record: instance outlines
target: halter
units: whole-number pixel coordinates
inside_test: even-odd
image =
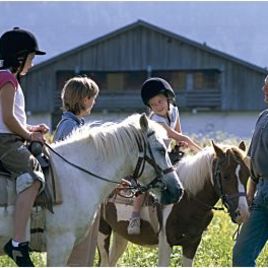
[[[233,213],[232,212],[229,203],[232,199],[242,196],[246,196],[246,193],[244,192],[240,192],[231,195],[224,193],[223,188],[221,172],[222,168],[222,163],[223,165],[224,161],[225,160],[219,159],[216,160],[215,169],[213,175],[213,179],[214,185],[216,185],[217,186],[216,191],[218,192],[219,196],[222,201],[223,205],[227,208],[229,214]]]

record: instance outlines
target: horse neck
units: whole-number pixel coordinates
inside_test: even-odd
[[[72,163],[106,179],[116,182],[120,182],[121,178],[131,174],[131,167],[130,163],[135,162],[130,158],[137,154],[131,154],[126,150],[118,150],[114,156],[109,155],[109,153],[105,154],[105,148],[98,148],[93,142],[83,139],[68,143],[63,143],[56,147],[56,151],[67,159]],[[93,180],[96,191],[101,193],[99,197],[101,199],[109,194],[117,185],[116,183],[110,183],[104,180],[99,179],[79,170],[60,159],[52,153],[52,158],[56,171],[59,175],[59,177],[65,177],[64,180],[68,178],[68,183],[73,183],[74,185],[81,182],[82,186],[88,188],[92,189],[92,182]],[[70,173],[65,171],[70,169]]]
[[[212,163],[214,152],[208,148],[200,152],[195,155],[191,155],[187,156],[180,161],[177,166],[177,172],[179,176],[186,191],[191,195],[196,195],[204,189],[205,185],[212,185]]]

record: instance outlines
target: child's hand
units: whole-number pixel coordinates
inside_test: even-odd
[[[42,143],[42,144],[46,141],[42,133],[40,132],[31,132],[30,135],[30,139],[31,143],[33,141],[37,141]]]
[[[30,129],[30,131],[33,132],[42,132],[40,133],[45,134],[49,131],[49,127],[45,124],[38,124],[40,125],[32,126]]]
[[[189,146],[188,142],[184,141],[181,141],[177,143],[178,146],[184,149],[189,147]]]

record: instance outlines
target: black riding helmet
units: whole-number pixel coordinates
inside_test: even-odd
[[[14,55],[18,56],[27,55],[30,53],[35,52],[36,55],[44,55],[47,53],[40,50],[39,49],[37,41],[35,37],[31,32],[16,27],[12,30],[8,31],[3,34],[0,39],[0,53],[4,58],[10,56]]]
[[[175,94],[170,84],[165,80],[161,78],[157,77],[153,77],[146,80],[143,84],[141,90],[141,96],[144,104],[148,106],[149,106],[148,103],[151,98],[159,94],[163,94],[167,96],[172,102],[175,102]]]

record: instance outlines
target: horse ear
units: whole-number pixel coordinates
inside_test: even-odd
[[[224,157],[224,152],[220,147],[215,144],[213,140],[211,140],[211,142],[212,144],[217,157],[222,158]]]
[[[245,151],[246,151],[246,146],[244,141],[241,141],[238,147],[242,150]]]
[[[140,125],[142,130],[146,132],[147,132],[148,128],[148,119],[145,113],[143,113],[140,118]]]

